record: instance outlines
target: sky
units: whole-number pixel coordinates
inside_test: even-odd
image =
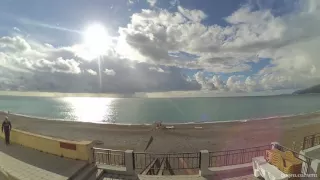
[[[156,93],[186,94],[192,96],[242,93],[247,94],[270,94],[270,92],[290,92],[320,83],[320,52],[318,48],[320,40],[320,0],[203,0],[90,0],[49,1],[45,0],[0,0],[0,91],[30,91],[76,93],[113,93],[117,94]]]

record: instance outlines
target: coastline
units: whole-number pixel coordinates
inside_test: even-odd
[[[297,149],[302,145],[303,137],[309,135],[316,133],[320,133],[320,112],[305,114],[296,116],[278,117],[274,117],[270,119],[254,120],[244,122],[238,121],[219,123],[193,123],[172,125],[174,129],[156,129],[154,125],[136,125],[100,124],[84,122],[49,120],[22,116],[0,112],[0,120],[4,119],[4,116],[8,116],[11,121],[14,128],[38,134],[76,141],[88,140],[97,142],[96,146],[106,148],[124,150],[131,149],[135,151],[159,152],[163,153],[186,152],[196,152],[202,150],[217,151],[246,148],[269,144],[274,141],[277,141],[288,147],[292,147],[292,143],[296,142]],[[151,136],[153,140],[150,146],[146,148]]]
[[[305,112],[294,114],[283,115],[277,116],[272,116],[259,118],[243,119],[232,120],[218,121],[197,121],[181,123],[174,123],[176,122],[168,123],[163,123],[161,124],[168,125],[186,125],[190,124],[194,125],[209,124],[232,123],[240,123],[238,122],[244,123],[254,121],[269,120],[287,118],[291,118],[308,115],[315,115],[319,114],[320,116],[320,108],[319,110],[311,112]],[[63,119],[58,119],[45,117],[41,117],[16,113],[14,113],[10,112],[10,115],[13,115],[28,118],[43,120],[53,121],[57,121],[62,122],[60,121],[71,122],[87,123],[100,124],[108,124],[117,125],[122,126],[120,125],[129,126],[142,126],[140,125],[147,126],[152,126],[157,122],[151,123],[153,124],[147,123],[140,124],[122,123],[113,123],[100,121],[100,122],[80,121],[75,121]],[[0,110],[0,114],[7,114],[7,112],[2,110]]]

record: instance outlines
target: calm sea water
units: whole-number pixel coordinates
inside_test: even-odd
[[[277,116],[314,112],[320,110],[320,95],[301,95],[297,96],[279,96],[257,97],[200,98],[179,98],[149,99],[127,98],[129,99],[115,98],[69,97],[65,98],[28,97],[0,96],[0,110],[9,111],[30,116],[42,117],[51,119],[55,119],[76,121],[99,122],[134,124],[150,124],[156,121],[161,121],[169,123],[208,122],[212,122],[247,119],[256,119]]]

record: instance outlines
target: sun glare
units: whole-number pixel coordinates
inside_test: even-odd
[[[105,28],[100,24],[94,24],[92,25],[91,25],[85,30],[84,35],[84,43],[90,52],[91,55],[94,56],[99,56],[103,54],[106,50],[110,44],[111,41]]]

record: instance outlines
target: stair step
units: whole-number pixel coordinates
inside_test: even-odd
[[[88,180],[88,178],[92,176],[97,169],[95,165],[96,164],[91,164],[86,167],[80,172],[79,173],[76,177],[73,178],[73,180]]]
[[[100,180],[112,180],[110,179],[115,180],[137,180],[139,179],[137,175],[130,175],[112,174],[105,172],[101,178]]]
[[[102,175],[103,177],[104,170],[98,169],[96,169],[91,175],[88,179],[89,180],[101,180]]]

